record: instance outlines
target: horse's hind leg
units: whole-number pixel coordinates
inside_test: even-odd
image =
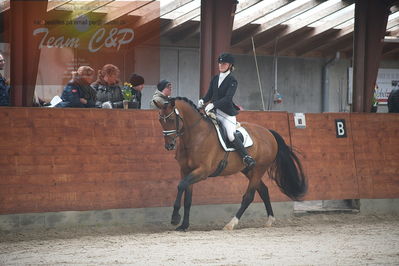
[[[238,224],[239,220],[242,216],[245,211],[252,202],[254,198],[255,192],[257,189],[260,179],[260,177],[254,178],[255,174],[251,174],[251,176],[246,176],[249,178],[249,182],[248,187],[246,192],[243,196],[240,208],[239,209],[235,216],[223,229],[226,230],[233,230],[236,225]]]
[[[267,186],[264,184],[262,180],[260,180],[259,187],[258,185],[257,191],[263,201],[267,212],[268,218],[267,223],[266,221],[266,226],[269,227],[272,225],[275,220],[271,204],[268,190]]]

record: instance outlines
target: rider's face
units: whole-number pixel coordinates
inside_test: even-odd
[[[219,72],[225,72],[230,69],[231,64],[223,62],[218,64],[219,70]]]

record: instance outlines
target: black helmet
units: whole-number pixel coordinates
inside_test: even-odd
[[[231,54],[227,53],[222,53],[218,58],[218,63],[229,63],[233,65],[234,63],[234,58]]]

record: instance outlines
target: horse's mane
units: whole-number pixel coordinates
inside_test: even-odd
[[[181,100],[187,103],[195,110],[204,118],[209,119],[206,115],[199,111],[201,110],[196,106],[198,105],[196,105],[189,99],[185,97],[181,97],[179,96],[171,99],[174,100]]]

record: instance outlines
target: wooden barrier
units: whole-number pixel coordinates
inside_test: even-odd
[[[161,206],[172,206],[180,177],[177,163],[174,159],[174,152],[165,151],[157,111],[150,110],[129,110],[18,108],[0,108],[0,214],[64,211],[71,210],[93,210],[119,208],[137,208]],[[399,198],[399,115],[389,114],[350,114],[344,113],[306,114],[307,128],[295,128],[292,114],[281,112],[266,112],[246,111],[239,115],[238,120],[252,122],[279,132],[287,142],[300,150],[302,160],[309,182],[309,192],[305,199]],[[248,181],[240,173],[232,176],[211,178],[196,185],[194,189],[193,204],[206,204],[239,203]],[[287,197],[265,176],[264,180],[270,191],[272,201],[288,201]],[[336,138],[335,119],[346,119],[347,138]]]

